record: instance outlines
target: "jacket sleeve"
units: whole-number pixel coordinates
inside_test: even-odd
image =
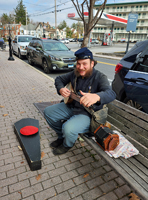
[[[116,98],[116,95],[114,91],[112,90],[106,75],[105,75],[102,73],[101,72],[98,80],[98,91],[100,91],[95,94],[98,94],[100,97],[100,106],[98,107],[102,107],[103,105],[108,103],[112,101]]]
[[[71,72],[70,72],[66,74],[56,77],[55,82],[55,86],[57,90],[57,93],[60,95],[59,91],[60,89],[65,87],[70,81],[71,83],[71,79],[73,75],[73,71]]]

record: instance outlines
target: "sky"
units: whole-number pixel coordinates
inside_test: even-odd
[[[27,12],[29,16],[30,20],[31,19],[35,22],[50,22],[48,23],[52,26],[55,26],[55,3],[56,1],[57,17],[57,25],[58,25],[64,20],[66,21],[67,25],[71,27],[72,23],[76,22],[67,18],[68,13],[77,13],[77,12],[71,0],[23,0],[23,6],[24,4],[27,9]],[[4,1],[0,0],[0,17],[3,13],[7,13],[8,15],[12,12],[13,12],[16,7],[18,4],[19,0],[18,1],[14,0],[10,0]],[[131,2],[135,2],[148,1],[148,0],[108,0],[107,3],[112,3]],[[104,1],[102,0],[98,1],[96,1],[97,3],[102,2]],[[83,2],[83,0],[79,0],[79,2]]]

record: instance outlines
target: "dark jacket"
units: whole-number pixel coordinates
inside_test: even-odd
[[[76,87],[76,91],[80,96],[79,90],[81,90],[83,92],[89,92],[98,94],[100,97],[101,101],[93,105],[94,110],[96,111],[102,108],[104,104],[106,104],[114,100],[116,96],[114,91],[111,88],[106,75],[105,75],[99,71],[93,68],[93,72],[91,76],[86,78],[82,78],[81,76],[77,78]],[[74,84],[76,76],[74,72],[75,71],[73,71],[66,74],[59,76],[55,79],[55,84],[58,94],[60,94],[59,91],[60,89],[64,87],[65,87],[70,81],[74,89]],[[72,104],[69,106],[72,106],[74,109],[74,114],[84,114],[89,115],[87,111],[86,111],[84,107],[74,100]]]

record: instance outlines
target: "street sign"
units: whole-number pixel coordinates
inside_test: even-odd
[[[133,31],[131,32],[135,32],[137,23],[138,15],[137,13],[130,13],[129,12],[128,19],[126,30],[128,32]]]

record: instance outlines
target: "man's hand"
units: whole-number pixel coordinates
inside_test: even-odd
[[[71,91],[69,89],[65,88],[61,88],[59,91],[62,96],[65,97],[69,97],[71,93]]]
[[[98,101],[100,101],[100,96],[96,94],[90,93],[85,93],[81,91],[79,92],[83,95],[80,99],[80,104],[82,104],[87,107],[89,107],[94,104]]]

